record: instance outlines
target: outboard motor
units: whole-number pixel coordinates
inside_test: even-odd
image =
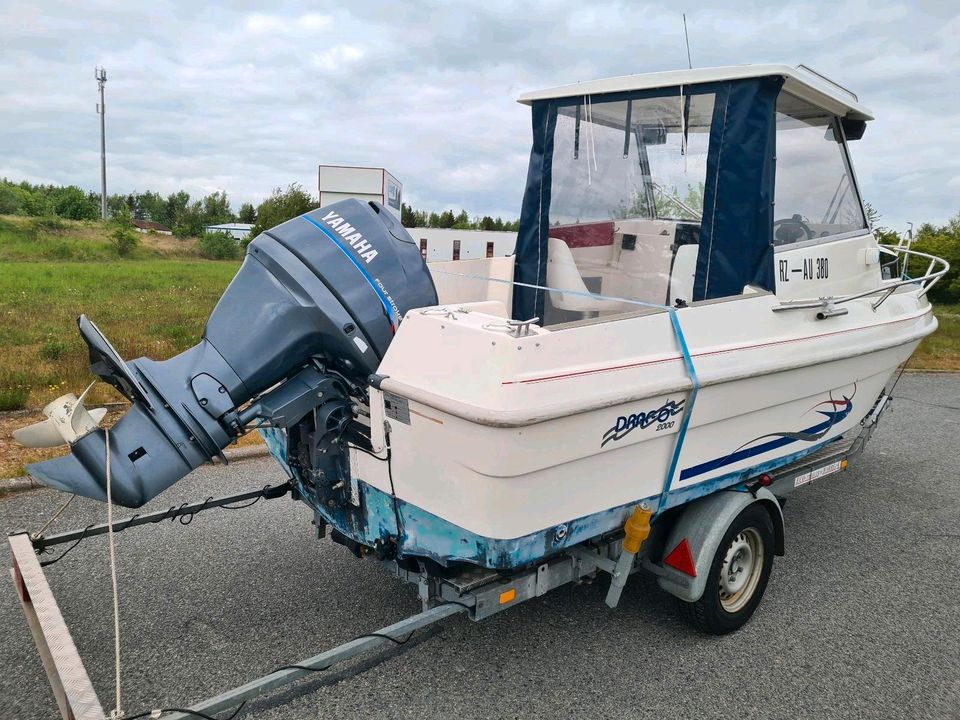
[[[95,325],[84,316],[79,317],[79,331],[89,347],[92,371],[127,397],[134,404],[109,432],[112,498],[116,504],[137,508],[205,462],[221,454],[222,449],[251,428],[264,425],[290,430],[299,442],[292,463],[300,459],[301,475],[309,485],[334,483],[346,470],[345,433],[354,418],[353,405],[366,399],[367,377],[376,370],[406,310],[438,304],[436,291],[417,244],[382,205],[349,199],[310,212],[262,233],[249,245],[243,264],[214,309],[199,344],[165,362],[142,358],[125,363]],[[106,432],[98,428],[71,442],[71,455],[28,466],[29,474],[50,487],[100,500],[106,500]]]

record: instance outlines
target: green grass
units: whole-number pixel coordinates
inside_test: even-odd
[[[17,262],[106,262],[118,259],[118,252],[110,237],[111,228],[99,221],[69,221],[52,218],[32,218],[13,216],[0,216],[0,263]],[[170,236],[144,235],[137,233],[138,245],[130,255],[131,259],[189,258],[197,257],[195,238],[177,239]]]
[[[910,362],[908,368],[915,369],[960,371],[960,305],[935,305],[934,310],[939,322],[939,327],[936,332],[921,343]]]
[[[239,266],[239,261],[173,260],[114,260],[107,262],[3,262],[0,280],[0,410],[22,407],[37,407],[66,392],[78,392],[91,380],[86,349],[76,329],[76,318],[84,312],[98,325],[123,358],[150,357],[161,360],[183,351],[198,341],[210,312]],[[104,383],[95,387],[92,402],[118,399]]]

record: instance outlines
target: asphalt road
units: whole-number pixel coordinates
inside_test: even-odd
[[[811,484],[786,505],[788,555],[775,561],[773,577],[757,615],[741,632],[722,638],[700,636],[676,618],[673,601],[648,580],[631,581],[616,612],[602,604],[606,584],[563,588],[478,624],[460,616],[363,666],[365,673],[321,674],[246,707],[240,717],[276,718],[512,717],[725,718],[960,718],[960,411],[933,404],[960,406],[960,375],[908,375],[901,381],[898,398],[861,460],[846,473]],[[200,515],[188,526],[166,522],[117,536],[122,607],[123,704],[128,713],[169,705],[184,706],[418,611],[413,588],[387,575],[375,561],[357,561],[344,548],[315,539],[306,507],[284,498],[237,512],[217,510]],[[113,644],[106,538],[86,540],[47,574],[103,704],[112,707]],[[54,718],[57,711],[12,586],[0,582],[0,719]],[[167,492],[154,508],[279,482],[282,473],[268,459],[202,469]],[[38,528],[62,501],[62,495],[40,489],[0,500],[0,528]],[[56,527],[67,528],[104,520],[104,505],[77,499]]]

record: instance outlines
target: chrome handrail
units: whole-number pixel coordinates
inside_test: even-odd
[[[821,319],[836,314],[832,309],[837,305],[878,294],[883,296],[870,306],[875,310],[899,288],[908,285],[919,285],[918,299],[924,297],[929,291],[950,269],[950,264],[944,259],[906,247],[898,247],[878,244],[880,250],[890,255],[903,256],[907,259],[915,256],[929,260],[925,274],[915,278],[902,278],[896,281],[886,282],[881,286],[870,290],[843,296],[834,296],[800,300],[784,301],[772,309],[776,312],[795,309],[812,308],[821,308],[826,312],[817,315]],[[939,265],[939,269],[934,269]]]

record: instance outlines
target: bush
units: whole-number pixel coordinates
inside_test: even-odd
[[[117,253],[121,257],[129,257],[139,245],[139,239],[136,232],[130,228],[126,227],[116,227],[111,234],[111,240]]]
[[[112,222],[113,229],[110,234],[111,241],[117,253],[121,257],[126,257],[130,256],[139,244],[139,238],[132,225],[131,216],[129,210],[124,206],[117,208],[113,217]]]
[[[71,349],[71,344],[65,340],[53,337],[49,337],[42,345],[39,352],[42,359],[53,361],[59,360]]]
[[[199,255],[205,258],[215,260],[224,260],[235,259],[239,257],[241,253],[241,246],[233,237],[226,233],[204,233],[196,244],[195,248]]]

